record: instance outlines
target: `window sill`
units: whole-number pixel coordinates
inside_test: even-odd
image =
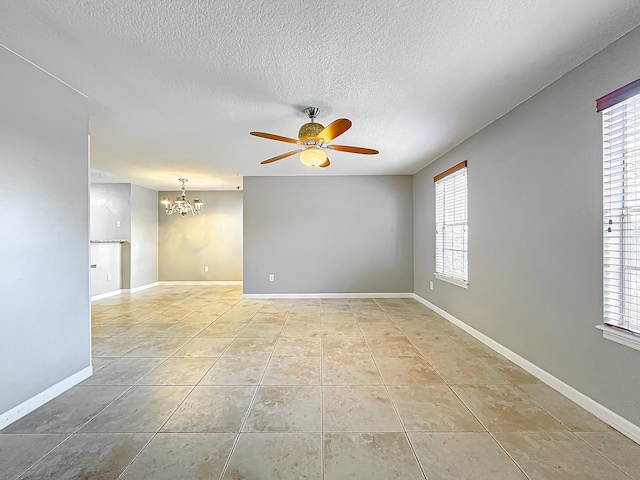
[[[445,276],[435,273],[434,274],[435,278],[439,280],[447,282],[463,288],[468,289],[468,282],[465,282],[451,277]]]
[[[640,335],[629,333],[619,329],[605,325],[597,325],[596,328],[603,331],[603,338],[617,343],[640,351]]]

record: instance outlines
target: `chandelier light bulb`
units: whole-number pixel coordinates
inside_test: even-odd
[[[197,215],[201,214],[201,208],[204,203],[201,199],[195,198],[192,205],[186,198],[186,190],[185,183],[189,180],[181,177],[179,180],[182,184],[181,191],[183,195],[176,197],[176,201],[172,203],[169,197],[163,197],[160,203],[165,206],[165,213],[169,215],[176,213],[184,217],[185,217],[190,213],[194,215]]]

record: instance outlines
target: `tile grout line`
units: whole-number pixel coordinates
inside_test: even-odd
[[[389,390],[389,387],[384,379],[376,361],[375,356],[372,354],[373,361],[380,376],[388,396],[391,404],[403,430],[404,437],[407,441],[416,462],[425,480],[427,480],[427,476],[407,432],[406,427],[401,417]],[[399,328],[397,324],[379,304],[375,298],[374,301],[394,325]],[[370,349],[368,340],[363,331],[363,336],[367,345]]]
[[[118,477],[118,479],[122,478],[130,468],[136,460],[159,433],[166,424],[173,416],[199,384],[197,382],[189,391],[181,401],[158,429],[138,452],[121,473]],[[184,345],[168,356],[165,360],[137,382],[134,386],[137,386],[139,382],[145,378],[161,365],[165,363],[174,354],[179,350],[184,347]],[[234,305],[227,309],[224,313],[228,312],[234,306],[238,303],[237,301]],[[186,315],[183,319],[190,315]],[[194,339],[197,335],[191,338]],[[212,365],[209,370],[214,366]],[[214,321],[210,325],[216,322]],[[217,363],[217,359],[214,363]]]
[[[280,334],[278,334],[261,376],[258,382],[255,386],[255,390],[250,401],[247,409],[243,417],[239,427],[238,432],[230,450],[229,454],[221,470],[220,480],[222,480],[229,466],[231,459],[239,441],[242,431],[251,411],[253,407],[267,370],[271,362],[275,349],[280,337]],[[289,315],[289,308],[285,315],[285,319],[280,330],[281,333]],[[260,309],[252,315],[252,320],[260,311]],[[249,321],[245,326],[245,327],[250,323]]]

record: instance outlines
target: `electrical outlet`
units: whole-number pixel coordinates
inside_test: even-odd
[[[108,273],[110,274],[107,274],[107,281],[111,281],[112,279],[112,274]]]
[[[121,221],[118,220],[116,223],[117,228],[118,227],[121,227]]]
[[[269,274],[269,282],[274,282],[274,274]]]
[[[430,281],[430,289],[433,290],[434,288],[434,286],[433,281]]]
[[[205,272],[209,272],[209,267],[207,266],[205,266],[204,269]]]

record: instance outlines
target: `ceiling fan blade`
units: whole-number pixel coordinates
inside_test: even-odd
[[[351,127],[352,123],[349,119],[337,119],[324,128],[316,137],[316,141],[322,139],[325,144],[347,131]]]
[[[294,139],[277,135],[261,132],[250,132],[250,134],[255,136],[273,140],[296,144],[299,143],[299,140]]]
[[[261,162],[261,164],[267,164],[286,158],[302,151],[304,150],[302,149],[298,149],[300,150],[296,150],[274,157]]]
[[[365,148],[349,146],[337,145],[325,145],[326,148],[345,152],[362,154],[366,154],[370,155],[379,153],[377,150]]]
[[[328,167],[330,164],[329,158],[327,158],[322,164],[318,165],[319,167],[324,168]]]

